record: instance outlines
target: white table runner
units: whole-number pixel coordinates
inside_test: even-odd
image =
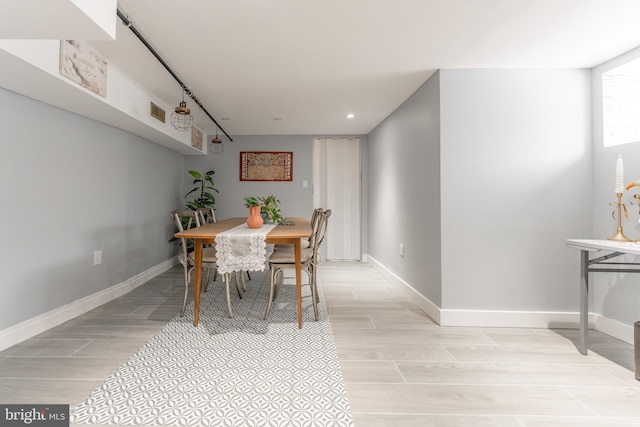
[[[263,224],[261,228],[257,229],[251,229],[244,223],[233,228],[220,233],[215,237],[217,260],[217,266],[218,272],[222,274],[243,271],[264,271],[266,258],[266,236],[275,226],[275,224]]]

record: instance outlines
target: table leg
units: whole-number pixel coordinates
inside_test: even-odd
[[[589,268],[589,252],[585,250],[581,250],[580,284],[580,326],[579,351],[582,355],[587,355],[588,351],[588,325],[589,303],[589,284],[588,280]]]
[[[202,259],[203,245],[201,241],[197,239],[194,239],[194,306],[194,326],[198,326],[199,313],[200,295],[201,290],[202,270]]]
[[[301,267],[301,243],[300,239],[295,239],[294,246],[295,263],[296,279],[296,295],[297,303],[298,325],[298,329],[302,328],[302,298]]]

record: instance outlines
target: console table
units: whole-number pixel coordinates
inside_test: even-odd
[[[588,350],[588,318],[589,308],[588,304],[589,284],[588,273],[593,272],[640,273],[640,268],[630,266],[640,266],[640,263],[614,262],[608,262],[608,260],[625,254],[640,255],[640,243],[605,240],[571,239],[567,239],[566,243],[568,247],[581,250],[580,281],[580,336],[579,349],[580,353],[586,355]],[[608,253],[594,258],[590,258],[590,252],[608,251]]]

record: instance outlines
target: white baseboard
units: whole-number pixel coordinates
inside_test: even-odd
[[[633,345],[634,343],[634,324],[631,325],[607,318],[597,314],[592,314],[595,318],[595,329],[620,340]]]
[[[437,323],[441,325],[441,309],[427,298],[416,290],[406,282],[389,270],[386,267],[369,255],[366,255],[367,262],[373,266],[377,271],[412,302],[422,310],[432,319]]]
[[[542,328],[579,328],[579,312],[509,311],[471,310],[441,310],[442,326],[498,327]],[[594,326],[593,315],[589,315],[589,327],[591,330]]]
[[[418,292],[411,286],[369,255],[365,258],[379,273],[438,324],[442,326],[475,327],[509,327],[532,328],[579,328],[580,312],[543,312],[521,311],[505,311],[442,309]],[[589,313],[589,328],[594,329],[621,340],[630,344],[634,343],[634,327],[602,316],[594,313]]]
[[[93,294],[47,312],[0,331],[0,351],[10,347],[89,311],[121,296],[131,291],[157,276],[168,270],[177,264],[177,258],[174,257],[155,266],[125,281]]]

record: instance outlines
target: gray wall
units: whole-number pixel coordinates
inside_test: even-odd
[[[282,211],[285,216],[304,216],[309,217],[313,209],[312,188],[312,136],[232,136],[234,141],[230,142],[224,137],[224,152],[219,155],[209,154],[205,156],[185,157],[185,170],[194,169],[203,172],[211,169],[215,171],[214,178],[215,185],[219,192],[216,198],[216,215],[218,219],[248,215],[243,199],[247,196],[267,196],[272,193],[279,199]],[[239,180],[239,151],[293,151],[293,182],[251,182]],[[185,182],[185,195],[192,187],[190,177],[186,175]],[[303,188],[303,180],[307,180],[309,184],[308,188]],[[210,141],[213,136],[209,135],[207,141]]]
[[[224,139],[224,152],[220,155],[208,154],[207,156],[185,157],[185,171],[192,169],[200,171],[215,170],[214,181],[219,193],[216,197],[216,214],[218,219],[248,215],[243,200],[245,196],[266,196],[273,193],[280,201],[282,210],[285,216],[302,216],[309,217],[313,209],[313,140],[318,136],[310,135],[290,135],[244,136],[233,136],[233,142]],[[239,155],[240,151],[293,151],[293,182],[248,182],[239,180]],[[193,188],[191,178],[185,173],[185,194]],[[348,135],[362,138],[363,157],[366,153],[366,137],[361,135]],[[363,188],[366,189],[366,160],[363,165]],[[303,180],[308,181],[308,188],[303,188]],[[363,223],[366,223],[366,214],[363,214]],[[213,136],[209,135],[206,141],[210,141]],[[366,237],[362,243],[366,246]]]
[[[440,181],[440,74],[436,73],[396,110],[370,133],[368,137],[369,199],[368,207],[369,221],[368,233],[369,243],[368,254],[438,306],[441,302]],[[404,257],[400,257],[400,244],[404,244]]]
[[[3,209],[0,214],[4,232],[4,246],[2,253],[3,278],[0,285],[0,330],[118,284],[171,258],[176,248],[167,242],[174,230],[167,214],[181,203],[184,174],[183,156],[158,145],[123,131],[33,100],[0,88],[0,139],[2,146],[0,161],[0,191]],[[103,250],[103,264],[93,267],[94,250]]]
[[[586,70],[440,70],[369,135],[370,187],[369,254],[442,309],[517,311],[578,311],[578,252],[566,248],[565,239],[588,235],[591,228],[591,173],[590,72]],[[406,245],[406,257],[399,257],[398,248],[403,241]]]
[[[443,307],[448,309],[563,312],[578,310],[579,251],[566,249],[566,239],[583,237],[589,233],[591,221],[591,151],[590,70],[442,70],[441,77],[442,260]]]

